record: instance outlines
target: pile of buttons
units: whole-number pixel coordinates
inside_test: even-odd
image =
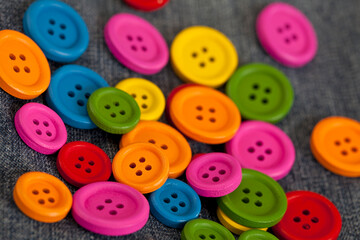
[[[87,26],[78,13],[68,5],[56,0],[37,0],[28,7],[23,20],[25,34],[11,30],[0,30],[0,44],[6,45],[7,52],[2,53],[2,67],[0,71],[0,87],[12,96],[22,99],[33,99],[45,92],[46,105],[31,102],[24,105],[17,111],[14,121],[19,136],[30,148],[44,155],[58,152],[56,166],[65,181],[79,188],[73,196],[65,184],[54,176],[41,172],[27,172],[19,178],[14,188],[14,200],[19,209],[30,218],[43,222],[56,222],[62,220],[72,208],[72,217],[82,227],[95,233],[112,236],[127,235],[139,230],[146,224],[150,213],[165,226],[182,229],[181,239],[235,239],[232,233],[240,235],[239,239],[336,239],[341,229],[341,217],[334,204],[324,197],[314,192],[300,191],[285,192],[277,181],[283,178],[290,172],[295,160],[295,148],[290,138],[274,124],[284,118],[293,106],[294,94],[290,81],[280,70],[266,64],[252,63],[237,68],[238,60],[236,49],[228,38],[217,30],[204,26],[192,26],[181,31],[174,40],[170,49],[171,64],[178,77],[187,83],[174,88],[166,100],[158,85],[141,78],[125,79],[112,88],[100,75],[88,68],[76,65],[63,65],[51,75],[47,59],[68,64],[80,57],[87,48],[89,41]],[[312,25],[300,11],[285,3],[271,3],[263,9],[257,19],[256,30],[260,42],[267,53],[277,61],[289,67],[301,67],[312,60],[317,51],[317,39]],[[160,72],[169,61],[169,50],[161,33],[147,21],[135,15],[121,13],[113,16],[105,26],[104,37],[109,50],[120,63],[133,71],[147,75]],[[352,177],[360,176],[357,144],[360,140],[360,125],[356,121],[341,117],[329,117],[316,124],[311,137],[311,149],[315,157],[324,167],[337,174]],[[118,152],[112,161],[102,149],[88,142],[76,141],[67,143],[67,132],[64,124],[81,129],[99,128],[111,134],[122,134]],[[218,205],[217,214],[220,224],[206,219],[197,219],[201,209],[200,197],[216,198]],[[184,136],[206,144],[225,144],[226,153],[216,152],[192,156],[191,147]],[[152,11],[164,6],[168,1],[125,0],[130,6],[145,11]],[[165,111],[171,126],[157,121]],[[226,83],[226,94],[214,89]],[[185,173],[187,183],[176,179]],[[108,181],[112,173],[117,182]],[[266,232],[269,227],[273,234]],[[241,123],[241,117],[247,120]]]

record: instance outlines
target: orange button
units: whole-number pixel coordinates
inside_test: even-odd
[[[167,180],[169,172],[169,162],[164,153],[157,147],[149,143],[135,143],[122,148],[120,150],[115,156],[112,163],[113,175],[118,182],[123,183],[132,187],[144,194],[152,192],[160,188]]]
[[[35,42],[25,35],[19,32],[12,30],[1,30],[0,35],[0,87],[12,96],[22,99],[31,99],[35,98],[44,92],[48,88],[50,81],[50,68],[47,60],[41,49],[37,46]]]
[[[70,211],[72,204],[72,196],[69,190],[65,184],[57,178],[49,174],[41,172],[29,172],[24,174],[18,179],[14,189],[13,196],[15,202],[18,207],[24,214],[33,219],[38,221],[51,223],[59,221],[66,217],[67,213]]]

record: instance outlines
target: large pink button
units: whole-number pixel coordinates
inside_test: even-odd
[[[226,143],[226,151],[239,160],[242,167],[256,170],[268,175],[276,180],[278,180],[286,176],[293,166],[295,159],[295,151],[294,146],[290,138],[280,129],[274,125],[266,122],[256,121],[246,121],[241,125],[233,139]]]
[[[38,152],[45,154],[51,154],[55,152],[61,148],[65,143],[67,139],[67,132],[64,124],[62,120],[53,110],[42,104],[38,103],[27,103],[20,108],[17,112],[14,120],[16,129],[19,135],[24,142],[31,148]]]
[[[104,32],[104,37],[109,49],[116,59],[131,70],[144,74],[154,74],[158,72],[167,64],[169,57],[168,47],[162,35],[155,27],[145,20],[135,15],[125,13],[121,13],[113,16],[106,24]]]
[[[272,58],[286,66],[293,67],[300,67],[311,61],[314,57],[317,51],[317,37],[312,25],[303,13],[291,5],[284,3],[277,2],[267,5],[262,11],[257,18],[256,29],[259,40],[265,50]]]

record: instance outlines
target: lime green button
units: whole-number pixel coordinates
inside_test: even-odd
[[[135,100],[127,93],[123,91],[116,88],[110,87],[104,87],[106,88],[101,88],[92,93],[88,101],[87,107],[88,113],[92,121],[101,129],[107,132],[115,134],[123,134],[128,132],[132,130],[136,126],[139,121],[140,117],[140,110]]]
[[[227,95],[234,101],[244,118],[254,120],[258,120],[275,123],[284,118],[290,110],[292,106],[294,98],[293,89],[289,80],[282,72],[275,68],[265,64],[253,63],[241,67],[235,72],[227,83],[226,90]]]
[[[278,238],[271,234],[267,232],[255,229],[254,230],[250,230],[245,232],[241,234],[238,240],[279,240]]]
[[[205,219],[196,219],[188,222],[187,222],[182,231],[181,236],[181,240],[201,240],[205,239],[228,240],[235,240],[235,239],[231,232],[228,230],[223,226],[218,223]]]

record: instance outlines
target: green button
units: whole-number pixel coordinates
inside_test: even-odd
[[[202,239],[210,240],[214,239],[219,240],[235,240],[235,239],[232,233],[223,226],[218,223],[205,219],[196,219],[190,221],[186,223],[182,231],[181,236],[181,240],[204,240]]]
[[[264,228],[273,226],[281,220],[287,209],[287,199],[283,189],[275,180],[268,176],[255,170],[247,169],[242,169],[242,180],[238,188],[230,194],[217,199],[218,204],[221,210],[232,220],[244,226],[251,228]]]
[[[267,121],[265,122],[275,123],[284,118],[290,110],[292,106],[294,98],[293,89],[289,80],[284,74],[275,68],[266,64],[253,63],[240,67],[231,77],[226,86],[226,93],[235,103],[245,119]]]
[[[267,232],[255,229],[254,230],[250,230],[245,232],[241,234],[238,240],[279,240],[278,238],[271,234]]]
[[[88,113],[92,121],[101,129],[107,132],[115,134],[123,134],[128,132],[132,130],[136,126],[139,121],[140,117],[140,110],[135,100],[127,93],[123,91],[116,88],[110,87],[104,87],[106,88],[101,88],[92,93],[88,101],[87,108]]]

